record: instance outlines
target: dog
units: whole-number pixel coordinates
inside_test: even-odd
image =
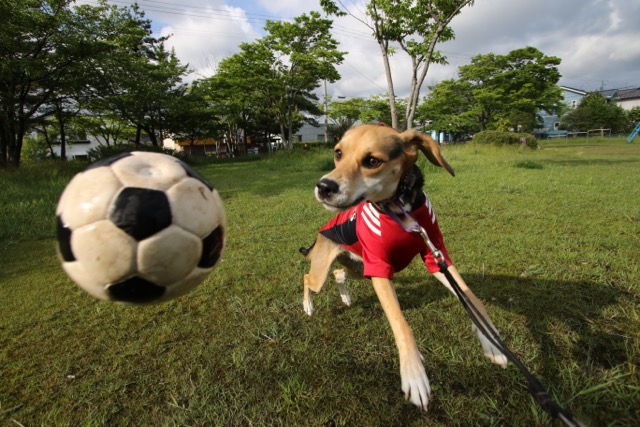
[[[465,295],[477,308],[489,325],[493,326],[485,308],[465,283],[448,256],[433,208],[423,189],[424,175],[415,163],[421,151],[432,164],[444,168],[454,177],[454,171],[441,155],[438,144],[430,137],[415,130],[399,131],[385,125],[363,124],[348,130],[334,148],[334,169],[320,178],[315,187],[315,198],[327,209],[339,213],[322,227],[313,245],[299,250],[310,260],[310,270],[304,276],[303,309],[310,317],[314,311],[311,292],[320,292],[335,261],[344,266],[333,271],[343,304],[350,305],[351,301],[345,283],[347,278],[369,278],[393,332],[399,355],[401,388],[406,398],[423,410],[427,410],[431,389],[413,333],[401,310],[393,282],[393,274],[405,268],[416,255],[420,255],[429,271],[451,291],[455,293],[444,274],[440,271],[421,234],[406,232],[406,222],[416,221],[425,229],[430,240],[445,258],[449,271]],[[495,364],[506,367],[508,359],[472,323],[472,331],[478,336],[485,356]]]

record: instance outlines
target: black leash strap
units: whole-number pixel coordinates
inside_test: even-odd
[[[450,284],[456,295],[471,318],[473,323],[489,341],[505,355],[521,372],[525,377],[528,383],[528,391],[536,401],[549,415],[562,421],[566,425],[572,427],[582,427],[585,425],[575,418],[572,413],[558,404],[551,398],[542,384],[524,365],[510,349],[506,345],[492,326],[467,297],[449,271],[445,260],[442,257],[438,262],[438,267]]]
[[[551,398],[543,385],[524,365],[502,340],[497,332],[472,302],[466,296],[455,279],[449,271],[446,261],[442,253],[430,240],[426,230],[417,223],[404,208],[401,203],[396,202],[408,224],[399,218],[397,214],[390,209],[388,205],[383,207],[384,212],[390,216],[406,231],[420,234],[431,252],[441,272],[445,277],[459,300],[471,318],[472,322],[489,341],[507,357],[521,372],[525,377],[528,383],[528,391],[543,410],[553,417],[560,420],[569,427],[585,427],[585,425],[575,418],[572,413],[558,404]]]

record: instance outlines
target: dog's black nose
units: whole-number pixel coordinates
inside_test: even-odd
[[[339,192],[339,188],[338,184],[334,181],[329,179],[321,179],[316,185],[317,190],[320,197],[324,198],[328,198],[335,194]]]

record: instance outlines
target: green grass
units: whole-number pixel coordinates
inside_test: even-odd
[[[188,296],[160,306],[133,307],[96,301],[73,285],[61,271],[55,252],[53,216],[56,199],[79,165],[45,165],[0,171],[0,422],[4,425],[47,426],[285,425],[289,426],[360,426],[547,425],[553,423],[526,393],[524,379],[512,364],[505,371],[485,361],[462,306],[416,262],[396,276],[399,298],[418,342],[434,392],[426,415],[401,399],[397,353],[390,329],[371,287],[365,282],[350,282],[353,307],[344,307],[332,282],[314,300],[317,312],[310,319],[302,312],[302,278],[309,264],[296,250],[312,241],[319,226],[331,216],[312,197],[313,184],[326,170],[330,151],[282,153],[259,161],[205,164],[196,167],[220,189],[228,216],[228,245],[218,269]],[[640,412],[640,146],[622,140],[546,141],[538,151],[468,145],[444,147],[444,155],[457,172],[455,178],[421,160],[427,179],[426,188],[435,207],[452,258],[470,286],[485,303],[505,341],[559,401],[589,425],[636,425]]]

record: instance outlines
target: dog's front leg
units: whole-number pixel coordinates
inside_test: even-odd
[[[448,269],[454,279],[455,279],[461,290],[467,298],[478,310],[487,322],[490,327],[497,331],[487,312],[485,307],[466,284],[456,268],[452,264]],[[483,333],[472,323],[472,330],[477,336],[482,346],[484,355],[493,363],[499,365],[505,369],[508,363],[506,356],[485,337]],[[438,272],[433,275],[452,292],[457,296],[455,292],[443,273]]]
[[[392,280],[374,277],[372,279],[373,286],[392,329],[398,350],[400,363],[401,386],[406,398],[423,410],[427,409],[429,397],[431,392],[429,381],[422,362],[422,357],[418,350],[414,335],[401,310]]]

